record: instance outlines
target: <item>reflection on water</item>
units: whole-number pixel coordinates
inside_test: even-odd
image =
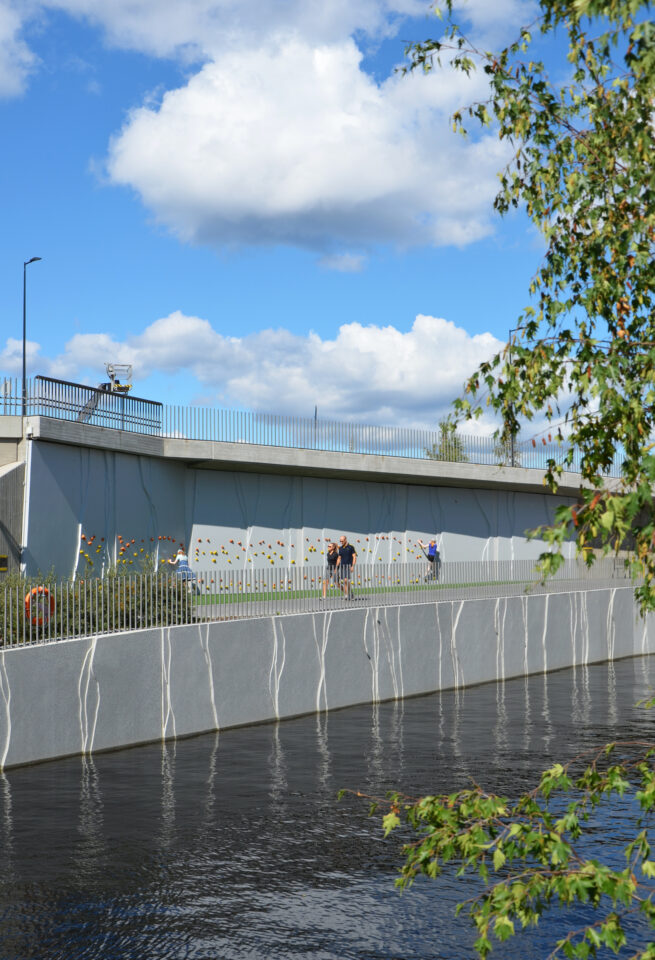
[[[107,854],[106,847],[106,840],[103,828],[103,803],[98,772],[93,758],[80,758],[79,801],[75,858],[80,878],[89,883],[95,881]]]
[[[649,737],[655,734],[655,715],[634,706],[655,684],[655,658],[646,657],[448,693],[199,737],[189,740],[14,770],[0,777],[0,960],[107,958],[142,960],[281,957],[344,958],[451,958],[471,956],[472,934],[463,918],[453,921],[453,906],[472,892],[463,881],[446,877],[437,882],[420,882],[401,899],[393,886],[401,839],[382,840],[379,820],[367,820],[365,805],[334,799],[341,786],[378,795],[395,786],[413,794],[453,790],[472,777],[490,789],[513,794],[532,784],[539,771],[552,759],[565,759],[585,747],[621,737]],[[548,920],[534,933],[503,946],[502,957],[546,956],[558,932]],[[613,814],[612,832],[627,831],[628,810]]]
[[[176,742],[168,742],[161,745],[161,811],[159,835],[160,839],[159,845],[162,850],[167,850],[171,847],[175,834],[175,797],[174,780],[175,772]]]

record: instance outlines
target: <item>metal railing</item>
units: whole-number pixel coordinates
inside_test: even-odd
[[[27,416],[41,416],[150,435],[161,435],[163,405],[158,402],[42,376],[38,376],[27,383],[26,410]],[[0,413],[7,415],[22,415],[22,398],[19,380],[5,381],[0,402]]]
[[[547,459],[563,464],[569,445],[550,441],[545,438],[526,440],[517,439],[512,446],[501,444],[493,437],[459,434],[445,438],[440,431],[380,426],[215,408],[174,406],[165,406],[163,431],[165,436],[331,452],[389,456],[423,460],[429,459],[451,462],[467,462],[493,466],[501,464],[545,470]],[[618,451],[607,473],[609,477],[621,476],[622,453]],[[570,472],[580,472],[580,454],[574,449],[572,464],[565,469]]]
[[[370,608],[440,601],[520,596],[526,593],[553,593],[632,585],[622,560],[604,558],[589,568],[577,561],[566,561],[546,584],[536,583],[533,560],[445,562],[429,567],[426,562],[357,564],[346,579],[328,575],[324,565],[286,569],[252,569],[245,573],[214,570],[195,574],[189,579],[160,572],[70,581],[20,581],[0,587],[0,647],[19,646],[146,628],[343,609]]]
[[[440,431],[366,425],[356,423],[194,406],[167,405],[44,377],[36,377],[26,383],[27,414],[51,417],[163,437],[292,448],[339,453],[350,453],[495,465],[502,464],[544,470],[549,459],[562,465],[570,447],[544,438],[527,440],[516,439],[513,445],[503,445],[493,438],[461,434],[445,437]],[[0,386],[0,415],[20,415],[22,407],[20,379],[7,379]],[[607,472],[608,477],[621,476],[622,452],[618,450]],[[580,453],[574,449],[572,463],[565,468],[573,472],[580,472]]]

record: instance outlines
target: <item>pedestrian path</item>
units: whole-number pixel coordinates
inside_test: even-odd
[[[356,587],[348,599],[333,589],[324,600],[317,591],[309,591],[304,595],[280,595],[259,600],[254,596],[225,595],[213,603],[209,597],[195,605],[195,620],[245,619],[269,616],[381,607],[435,602],[456,601],[536,595],[618,588],[624,588],[632,585],[630,580],[612,577],[592,580],[572,579],[549,580],[544,584],[524,580],[511,583],[461,584],[423,584],[419,590],[416,586],[388,589]]]

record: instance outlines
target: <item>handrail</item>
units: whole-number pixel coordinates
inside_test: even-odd
[[[163,437],[323,451],[483,464],[515,466],[545,470],[550,459],[569,472],[580,472],[580,454],[576,449],[571,464],[563,464],[569,449],[567,443],[517,439],[513,445],[502,445],[494,437],[459,434],[446,436],[440,431],[366,424],[207,407],[170,405],[38,375],[26,384],[26,413]],[[0,415],[20,415],[22,410],[21,380],[14,378],[0,382]],[[621,476],[622,453],[619,449],[607,471],[609,477]]]
[[[636,585],[621,559],[601,558],[591,567],[578,560],[567,560],[545,584],[538,581],[533,560],[438,562],[429,566],[424,560],[401,563],[358,563],[343,574],[328,570],[324,564],[308,564],[280,569],[258,567],[242,571],[195,568],[174,575],[167,565],[157,571],[123,574],[119,567],[103,577],[85,576],[72,580],[25,578],[0,586],[0,649],[137,629],[325,611],[456,601],[523,597],[527,594],[575,593],[589,590],[630,588]]]
[[[109,391],[100,387],[94,387],[87,385],[82,385],[75,382],[50,377],[43,375],[37,375],[33,378],[35,383],[40,382],[81,389],[87,391],[91,391],[106,395]],[[160,407],[164,406],[161,402],[134,396],[130,393],[129,399]],[[117,393],[116,396],[128,396]]]

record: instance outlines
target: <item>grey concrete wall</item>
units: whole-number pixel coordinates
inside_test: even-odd
[[[488,489],[449,485],[438,479],[432,485],[335,477],[223,470],[203,470],[169,459],[35,440],[29,444],[28,465],[29,484],[27,549],[24,557],[28,574],[54,569],[62,577],[86,571],[85,551],[94,562],[94,574],[115,559],[116,534],[136,541],[129,557],[138,568],[141,554],[160,547],[159,535],[186,542],[192,564],[199,569],[240,570],[272,566],[284,569],[305,564],[322,564],[326,541],[345,533],[358,551],[360,562],[422,560],[416,541],[436,534],[444,561],[534,559],[543,549],[538,541],[526,542],[525,531],[547,521],[563,498],[493,486]],[[96,538],[89,552],[82,535]],[[173,544],[165,540],[163,555],[170,556]]]
[[[21,554],[23,509],[24,495],[25,465],[22,461],[0,465],[0,554],[7,556],[8,572],[15,572],[19,570]],[[3,581],[3,574],[0,573],[0,585]]]
[[[0,764],[4,767],[71,754],[94,751],[381,700],[390,699],[655,651],[655,619],[637,620],[631,588],[620,588],[574,593],[361,609],[157,629],[0,651]]]
[[[93,549],[88,551],[94,561],[94,572],[100,573],[103,559],[107,560],[106,545],[110,543],[113,553],[117,534],[137,540],[136,551],[152,549],[158,536],[169,536],[183,542],[193,519],[185,516],[187,480],[187,469],[180,464],[142,456],[34,441],[29,444],[27,459],[28,483],[28,521],[24,563],[28,574],[53,570],[62,578],[85,572],[87,568],[80,548],[88,549],[81,536],[96,536]],[[95,553],[99,545],[102,553]]]
[[[23,460],[24,449],[23,436],[23,424],[22,417],[7,415],[4,411],[1,401],[0,403],[0,467]]]
[[[544,468],[432,460],[423,458],[310,449],[300,446],[284,447],[250,442],[245,436],[240,442],[189,439],[179,434],[151,436],[123,430],[41,416],[29,416],[25,422],[26,435],[39,440],[102,450],[161,458],[208,469],[366,480],[373,479],[382,482],[443,485],[542,493]],[[560,480],[560,494],[575,497],[583,481],[579,474],[565,472]],[[8,436],[18,423],[17,437],[21,436],[21,418],[0,417],[0,435]]]

